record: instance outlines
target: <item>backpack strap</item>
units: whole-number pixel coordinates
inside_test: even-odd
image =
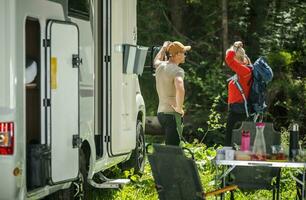
[[[247,118],[249,118],[249,116],[250,116],[248,111],[247,100],[244,92],[243,89],[238,80],[238,77],[236,73],[235,75],[231,77],[228,79],[226,80],[229,81],[233,81],[235,85],[240,92],[244,100],[244,105],[246,113]]]

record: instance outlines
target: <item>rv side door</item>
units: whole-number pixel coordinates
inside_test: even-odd
[[[46,104],[49,104],[47,113],[48,129],[48,141],[50,141],[51,149],[51,174],[52,182],[55,183],[74,179],[78,177],[79,162],[78,157],[79,153],[78,149],[79,135],[79,66],[81,62],[79,55],[79,35],[78,28],[76,24],[59,21],[54,21],[52,20],[48,22],[47,29],[47,38],[44,42],[47,49],[47,85]]]

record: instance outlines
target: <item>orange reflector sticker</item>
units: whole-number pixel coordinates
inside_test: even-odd
[[[57,89],[57,59],[56,57],[52,57],[51,60],[51,89]]]

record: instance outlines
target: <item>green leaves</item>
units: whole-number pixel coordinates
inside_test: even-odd
[[[172,15],[173,10],[168,1],[162,0],[138,1],[138,43],[149,46],[154,45],[160,45],[166,40],[178,40],[192,46],[192,50],[188,54],[186,61],[182,66],[186,73],[185,82],[186,94],[185,105],[188,122],[188,132],[190,140],[197,138],[207,144],[222,143],[225,124],[227,116],[227,84],[226,79],[233,74],[224,63],[224,54],[222,44],[222,24],[221,1],[192,0],[178,1],[182,18],[181,31],[174,31]],[[277,128],[281,126],[288,126],[288,121],[299,119],[302,129],[306,131],[305,116],[305,101],[306,89],[300,85],[305,85],[306,69],[306,2],[299,0],[280,1],[276,0],[230,0],[228,4],[228,38],[230,44],[237,40],[242,40],[245,44],[246,51],[253,61],[260,56],[267,56],[274,73],[273,82],[268,86],[267,99],[269,113],[266,120],[275,122]],[[153,75],[147,72],[140,78],[142,91],[146,104],[147,114],[152,115],[156,113],[158,101],[154,86],[155,82]],[[297,84],[298,80],[304,83]]]

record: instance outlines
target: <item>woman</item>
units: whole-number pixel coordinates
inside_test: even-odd
[[[248,67],[251,63],[249,58],[247,56],[243,47],[243,43],[241,41],[237,41],[226,51],[226,55],[225,60],[230,69],[236,73],[238,81],[241,86],[245,96],[248,99],[252,82],[252,68]],[[225,140],[225,146],[231,146],[232,131],[236,122],[242,121],[247,118],[244,107],[244,101],[243,97],[241,93],[235,84],[234,80],[231,80],[228,85],[228,97],[229,113],[227,121]]]

